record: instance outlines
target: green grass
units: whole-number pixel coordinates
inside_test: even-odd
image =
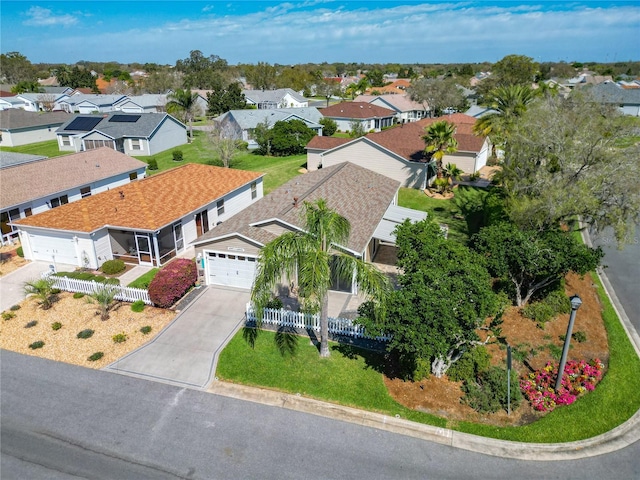
[[[36,143],[15,147],[0,147],[1,151],[15,152],[19,153],[35,155],[40,155],[48,157],[53,157],[75,153],[71,151],[60,151],[56,140],[51,140],[49,141]]]
[[[472,235],[478,232],[480,228],[503,216],[503,201],[497,188],[482,188],[466,186],[459,186],[455,191],[454,198],[447,200],[435,199],[428,196],[421,190],[406,188],[400,189],[398,202],[400,206],[428,212],[430,217],[438,223],[449,226],[449,238],[456,241],[466,244]]]
[[[382,355],[348,346],[331,345],[332,355],[327,359],[320,358],[316,347],[312,346],[306,337],[297,337],[295,356],[281,354],[275,343],[276,333],[261,331],[253,349],[245,342],[242,331],[236,335],[221,354],[217,372],[219,378],[239,383],[270,388],[364,409],[402,417],[414,421],[488,437],[520,442],[549,443],[577,441],[607,432],[626,421],[640,409],[640,360],[619,321],[597,276],[592,275],[603,307],[603,317],[608,336],[610,355],[607,374],[593,392],[589,393],[571,405],[559,408],[532,424],[516,427],[498,427],[467,422],[449,423],[443,418],[410,410],[394,401],[387,393],[381,371]]]
[[[149,271],[145,273],[130,283],[126,286],[133,288],[147,289],[151,281],[155,276],[159,270],[158,268],[154,268]]]

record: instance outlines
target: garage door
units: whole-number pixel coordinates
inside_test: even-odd
[[[256,258],[241,255],[217,253],[208,252],[209,283],[212,284],[237,287],[251,289],[255,275],[256,267]]]
[[[49,262],[61,263],[73,265],[78,265],[78,260],[76,255],[75,246],[72,237],[68,237],[48,235],[29,235],[29,240],[31,244],[34,260],[39,260]]]

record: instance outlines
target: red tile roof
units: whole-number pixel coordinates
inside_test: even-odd
[[[320,112],[324,117],[352,119],[364,119],[378,117],[391,117],[395,115],[395,111],[364,102],[343,102],[320,110]]]
[[[106,226],[110,226],[142,230],[157,230],[186,215],[261,177],[261,173],[196,164],[188,164],[85,198],[15,222],[20,225],[80,232],[91,232]]]

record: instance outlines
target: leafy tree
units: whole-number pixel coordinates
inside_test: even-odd
[[[329,118],[322,118],[319,122],[323,127],[323,136],[332,136],[337,130],[337,122]]]
[[[377,69],[373,69],[366,73],[366,78],[369,84],[373,87],[383,87],[385,84],[384,79],[384,75],[382,71]]]
[[[0,79],[4,79],[3,81],[10,84],[15,84],[21,82],[36,82],[37,80],[35,67],[31,63],[26,56],[23,55],[18,52],[9,52],[5,54],[0,54]]]
[[[295,119],[287,121],[277,121],[271,130],[271,153],[276,156],[285,156],[301,154],[305,152],[305,147],[316,133],[305,124],[302,120]]]
[[[15,85],[11,88],[11,92],[17,94],[29,92],[32,93],[38,93],[43,91],[42,87],[41,87],[37,81],[20,81]]]
[[[430,154],[432,159],[436,160],[437,178],[443,178],[443,159],[446,154],[451,154],[457,152],[458,144],[455,135],[456,128],[454,124],[446,121],[438,121],[428,125],[425,129],[425,133],[422,138],[425,142],[425,153]]]
[[[411,85],[407,90],[412,100],[422,103],[425,109],[430,110],[434,116],[441,116],[444,110],[450,108],[457,110],[463,109],[466,101],[461,89],[451,77],[443,80],[424,78],[413,81]]]
[[[316,82],[315,86],[317,95],[322,96],[326,98],[326,104],[328,108],[329,102],[332,96],[335,96],[340,90],[340,86],[335,82],[331,79],[327,79],[323,78],[321,74],[316,76]]]
[[[497,86],[522,85],[530,86],[535,81],[539,71],[539,64],[529,57],[522,55],[511,54],[506,56],[502,59],[494,64],[492,70],[492,76],[497,79]]]
[[[363,123],[357,120],[354,120],[350,122],[349,135],[350,138],[358,138],[366,135],[367,133],[364,128],[364,127]]]
[[[226,73],[228,69],[228,62],[216,55],[211,55],[207,58],[200,50],[192,50],[188,58],[176,61],[176,69],[184,74],[184,89],[207,89],[216,90],[223,87],[227,83],[226,78]]]
[[[74,65],[70,70],[65,66],[58,67],[56,70],[56,75],[59,85],[75,89],[80,88],[90,88],[95,92],[99,93],[96,83],[96,80],[90,70]]]
[[[232,82],[228,87],[219,89],[213,92],[207,93],[208,107],[207,113],[211,116],[217,116],[231,110],[248,109],[245,96],[242,91],[242,88],[239,82]]]
[[[285,233],[263,247],[257,265],[257,273],[251,295],[259,320],[266,305],[271,299],[273,290],[284,279],[288,282],[297,281],[304,306],[319,307],[320,315],[320,357],[328,357],[330,353],[328,346],[328,294],[332,281],[332,275],[348,281],[355,277],[359,290],[377,300],[384,300],[390,287],[387,277],[371,264],[350,255],[341,250],[339,246],[345,244],[350,234],[350,225],[347,219],[328,207],[326,200],[320,199],[315,202],[305,202],[302,210],[303,230]]]
[[[309,72],[300,66],[296,65],[296,66],[282,68],[282,70],[275,79],[275,84],[276,88],[290,88],[298,92],[308,90],[313,83],[313,75]]]
[[[274,88],[276,83],[276,68],[268,63],[266,62],[258,62],[257,65],[247,65],[245,68],[245,74],[247,81],[254,89],[261,90],[270,90]]]
[[[41,278],[26,282],[23,288],[25,293],[30,296],[34,297],[42,309],[46,310],[52,307],[56,297],[54,287],[55,279],[50,277],[45,278]]]
[[[368,80],[365,76],[357,82],[352,83],[346,87],[345,93],[353,98],[356,96],[364,93],[370,85]]]
[[[167,96],[168,101],[166,107],[168,113],[178,115],[184,123],[188,123],[189,127],[189,137],[193,139],[193,131],[192,122],[199,109],[197,102],[198,94],[187,90],[178,89],[173,93]]]
[[[429,219],[415,223],[405,222],[396,229],[396,242],[398,249],[398,266],[403,273],[398,277],[401,288],[390,295],[385,317],[376,319],[367,304],[358,311],[365,317],[360,319],[367,329],[375,333],[386,333],[392,336],[386,348],[398,356],[405,372],[417,380],[430,372],[439,377],[471,346],[479,343],[476,330],[497,307],[496,297],[492,290],[490,276],[478,255],[461,244],[446,239],[439,225]]]
[[[554,229],[543,231],[524,230],[511,223],[501,222],[481,229],[473,238],[473,248],[484,257],[490,273],[510,287],[507,291],[518,307],[526,305],[536,293],[557,283],[570,271],[583,275],[597,267],[603,256],[601,248],[594,249],[580,243],[570,233]]]
[[[633,233],[633,226],[640,221],[640,185],[637,180],[640,176],[640,146],[634,140],[633,126],[615,109],[595,102],[575,92],[567,99],[559,97],[544,97],[529,105],[526,112],[514,123],[505,148],[502,179],[507,199],[507,208],[510,218],[522,229],[544,230],[554,228],[561,222],[568,223],[577,216],[597,231],[607,227],[613,228],[619,242],[623,243]]]
[[[155,94],[163,94],[171,90],[175,91],[180,88],[183,82],[183,77],[182,73],[165,67],[159,67],[151,71],[147,77],[142,80],[142,87],[145,92]]]
[[[251,135],[258,145],[259,146],[256,153],[263,155],[270,156],[272,152],[272,133],[269,122],[266,118],[263,122],[261,122],[252,130]]]

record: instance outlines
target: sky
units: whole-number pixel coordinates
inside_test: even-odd
[[[75,63],[81,60],[174,64],[177,60],[187,58],[191,50],[200,50],[205,56],[216,55],[232,64],[265,62],[283,64],[334,62],[393,63],[459,63],[494,62],[510,54],[526,55],[537,61],[581,61],[614,62],[640,59],[640,0],[595,1],[583,0],[560,2],[549,0],[526,2],[492,0],[478,1],[370,0],[366,1],[306,0],[284,2],[239,0],[180,1],[158,0],[152,2],[111,0],[59,1],[0,1],[0,52],[21,52],[33,63]]]

